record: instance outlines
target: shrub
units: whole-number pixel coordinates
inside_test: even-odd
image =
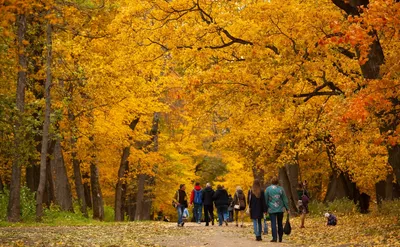
[[[24,222],[27,222],[35,220],[36,212],[36,205],[35,192],[31,192],[29,188],[25,186],[22,186],[21,189],[20,193],[20,197],[21,209],[22,217],[21,217]],[[4,189],[4,193],[0,193],[0,222],[3,221],[7,221],[7,208],[9,200],[9,191],[6,189]]]
[[[378,213],[382,215],[387,215],[396,216],[400,217],[400,200],[398,199],[391,201],[383,201],[381,205],[379,206],[378,211],[379,209]]]
[[[104,205],[104,221],[107,222],[113,222],[114,220],[114,208],[109,206]]]
[[[9,196],[9,192],[8,190],[4,190],[4,193],[0,192],[0,222],[2,221],[6,221],[7,213],[7,208]]]
[[[357,207],[352,200],[346,199],[348,198],[342,198],[344,199],[339,199],[332,202],[325,203],[316,201],[311,201],[309,204],[309,210],[311,215],[320,216],[322,216],[325,212],[329,212],[340,215],[349,215],[354,213],[357,212]]]
[[[29,188],[25,186],[22,186],[20,194],[21,202],[22,220],[25,221],[31,221],[35,220],[36,214],[36,200],[35,196],[36,194],[35,192],[31,192]]]

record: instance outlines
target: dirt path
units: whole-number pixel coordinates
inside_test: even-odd
[[[253,227],[249,223],[245,224],[244,228],[237,227],[233,225],[225,226],[211,226],[205,227],[204,224],[199,225],[195,223],[186,223],[183,228],[179,228],[174,224],[168,227],[173,228],[178,228],[183,234],[178,238],[173,239],[169,238],[163,239],[161,238],[156,241],[160,246],[165,246],[188,247],[192,246],[227,247],[236,246],[247,247],[268,246],[272,247],[277,246],[288,246],[285,240],[281,243],[270,243],[271,238],[270,234],[262,236],[263,240],[259,242],[255,241],[255,236],[253,233]]]
[[[270,243],[271,236],[267,235],[263,236],[263,241],[259,242],[255,241],[252,225],[248,223],[242,228],[233,225],[225,226],[209,226],[207,227],[203,224],[199,225],[195,223],[186,223],[184,227],[177,227],[176,223],[154,222],[131,222],[127,223],[99,223],[99,225],[71,226],[45,226],[23,227],[4,227],[0,228],[0,246],[90,246],[155,246],[178,247],[196,247],[200,246],[215,247],[220,247],[239,246],[243,247],[272,246],[289,246],[285,239],[282,243]]]

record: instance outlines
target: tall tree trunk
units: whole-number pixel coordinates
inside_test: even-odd
[[[253,165],[252,170],[253,174],[253,178],[259,180],[263,188],[264,185],[265,187],[265,180],[264,182],[265,178],[264,180],[265,173],[264,169],[256,166],[257,165]]]
[[[120,166],[118,172],[118,181],[116,186],[115,199],[115,208],[114,206],[115,214],[115,221],[123,221],[124,219],[124,213],[123,209],[125,204],[125,198],[124,194],[126,195],[126,187],[125,175],[127,171],[129,168],[129,164],[128,160],[130,153],[130,146],[123,148],[123,151],[120,164]],[[129,126],[132,131],[134,131],[139,121],[139,118],[135,118],[130,124]],[[125,192],[124,190],[125,187]]]
[[[86,217],[88,217],[87,205],[86,202],[83,184],[82,183],[81,171],[80,166],[80,161],[76,158],[77,156],[76,150],[71,152],[73,166],[74,176],[75,187],[79,203],[80,203],[80,210],[82,214]],[[74,147],[75,145],[75,140],[70,140],[73,144]],[[75,138],[70,138],[73,139]]]
[[[297,189],[299,172],[299,168],[298,164],[287,164],[283,167],[279,168],[279,181],[282,186],[283,187],[288,198],[289,205],[291,213],[292,212],[297,212],[297,199],[298,201]]]
[[[360,194],[355,183],[351,181],[351,180],[348,174],[339,169],[336,163],[335,157],[336,153],[336,147],[332,140],[332,136],[328,135],[323,140],[326,147],[326,150],[331,169],[332,169],[332,173],[330,177],[330,181],[328,185],[327,193],[326,193],[324,201],[332,201],[336,199],[349,198],[347,199],[353,200],[356,204],[359,197],[360,199]]]
[[[43,204],[44,202],[47,206],[48,208],[54,201],[55,203],[55,192],[54,188],[55,188],[53,179],[51,171],[50,157],[48,157],[46,163],[46,179],[45,188],[43,196]],[[52,151],[47,154],[52,155]],[[50,145],[54,145],[54,142],[50,142],[53,143]]]
[[[138,174],[138,188],[136,206],[135,220],[148,220],[151,218],[151,214],[153,197],[153,188],[155,184],[155,178],[151,176],[144,174]],[[145,152],[158,152],[158,137],[159,127],[160,113],[155,112],[153,115],[152,127],[149,134],[151,135],[151,140],[142,144],[140,148],[145,150]],[[157,164],[154,164],[152,168],[154,173],[157,173]],[[152,148],[148,149],[152,144],[153,144]]]
[[[71,156],[73,167],[74,178],[75,188],[78,199],[80,206],[80,210],[84,217],[88,217],[87,204],[85,197],[84,187],[82,182],[82,178],[80,166],[80,162],[77,157],[77,149],[76,145],[77,139],[75,131],[74,131],[76,127],[77,126],[71,126],[70,132],[71,132],[70,144],[71,148]],[[72,125],[74,125],[75,120],[75,116],[71,109],[68,109],[68,119],[71,124]],[[73,87],[71,86],[69,90],[71,95],[73,94]]]
[[[136,205],[135,220],[142,220],[144,219],[143,212],[144,196],[144,192],[146,176],[145,174],[139,174],[138,177],[138,189],[136,197]]]
[[[40,166],[39,166],[35,164],[31,164],[33,165],[28,165],[26,168],[25,176],[26,178],[26,186],[31,190],[29,191],[34,192],[37,190],[39,183],[40,170]]]
[[[18,59],[19,67],[17,83],[16,101],[16,105],[19,112],[19,120],[15,124],[15,138],[14,142],[15,150],[15,156],[13,161],[12,170],[9,201],[7,211],[7,215],[8,221],[13,222],[20,221],[20,216],[21,212],[20,205],[21,172],[22,162],[20,152],[23,141],[23,131],[21,127],[23,116],[25,104],[25,90],[27,78],[27,59],[23,42],[25,40],[26,30],[26,14],[19,14],[16,21],[17,25],[18,54]]]
[[[56,204],[60,206],[63,211],[69,211],[73,212],[73,205],[72,200],[71,187],[68,178],[66,169],[62,152],[61,142],[60,139],[56,140],[53,154],[53,158],[50,162],[51,172],[54,183],[55,199]]]
[[[3,182],[1,176],[0,177],[0,193],[4,193],[4,187]]]
[[[100,186],[98,169],[94,161],[92,161],[90,167],[91,174],[90,175],[91,184],[93,201],[93,219],[96,219],[101,221],[104,220],[104,205]]]
[[[47,25],[46,37],[47,45],[47,51],[46,72],[45,95],[46,102],[45,107],[45,113],[43,129],[43,134],[41,155],[40,170],[40,175],[39,184],[36,196],[36,220],[41,221],[43,214],[43,195],[45,187],[46,179],[47,157],[49,136],[51,105],[50,90],[52,82],[52,73],[51,69],[52,61],[52,27],[49,21]]]
[[[91,190],[90,181],[90,177],[89,173],[85,171],[82,176],[83,182],[84,196],[86,203],[87,207],[92,208],[92,199]]]
[[[115,208],[114,206],[115,214],[115,221],[123,221],[124,219],[123,213],[123,209],[122,205],[124,204],[123,201],[123,192],[124,194],[123,188],[126,184],[125,177],[126,179],[125,173],[128,167],[128,159],[130,152],[130,147],[125,147],[122,154],[120,166],[118,172],[118,181],[116,186],[115,199]]]

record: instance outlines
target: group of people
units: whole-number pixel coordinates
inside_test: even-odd
[[[189,205],[186,190],[186,186],[181,184],[179,190],[177,190],[173,199],[173,206],[177,209],[178,217],[178,226],[184,226],[183,214],[186,208],[193,205],[193,210],[195,221],[200,225],[204,208],[204,215],[205,225],[209,226],[210,222],[214,226],[214,204],[217,210],[218,220],[219,226],[228,225],[228,207],[233,208],[236,226],[243,226],[244,214],[245,210],[253,221],[254,232],[257,241],[262,241],[262,220],[268,215],[271,222],[272,242],[282,242],[283,234],[283,220],[285,211],[290,214],[288,199],[283,188],[278,185],[279,179],[275,177],[271,179],[271,185],[264,190],[259,180],[255,179],[251,188],[248,192],[246,197],[240,186],[237,186],[233,199],[228,194],[224,186],[218,185],[214,192],[210,183],[206,183],[206,188],[202,189],[199,183],[195,183],[194,189],[190,192]],[[301,228],[304,228],[305,215],[308,213],[308,205],[309,195],[305,188],[306,183],[300,183],[297,190],[299,199],[297,206],[301,215]],[[329,215],[330,220],[333,216]]]
[[[173,205],[177,208],[178,216],[178,226],[183,226],[185,223],[183,219],[183,215],[185,208],[193,205],[193,216],[196,222],[199,224],[201,223],[203,208],[204,210],[204,218],[207,227],[211,223],[213,226],[215,221],[214,216],[214,204],[217,210],[218,220],[219,225],[228,225],[229,214],[228,213],[228,208],[234,204],[239,206],[235,208],[236,225],[238,226],[238,217],[240,214],[241,226],[243,226],[244,213],[243,212],[246,207],[246,198],[240,186],[238,186],[233,200],[232,200],[223,186],[218,185],[216,190],[212,189],[211,184],[208,182],[203,190],[198,182],[196,183],[194,188],[190,194],[189,204],[187,198],[185,185],[181,183],[179,190],[177,190],[173,199]]]

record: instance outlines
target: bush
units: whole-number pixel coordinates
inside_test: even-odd
[[[22,188],[21,186],[20,197],[22,220],[25,222],[33,221],[35,219],[36,211],[36,204],[35,193],[30,191],[30,189],[24,186]],[[6,189],[4,189],[4,193],[0,193],[0,221],[7,221],[7,210],[9,199],[9,191]]]
[[[104,221],[107,222],[113,222],[114,220],[114,208],[109,206],[104,205]]]
[[[378,213],[381,215],[385,215],[398,216],[400,219],[400,200],[398,199],[391,201],[383,201],[381,205],[379,206],[378,211],[379,209]]]
[[[67,211],[62,211],[60,207],[58,205],[54,205],[52,204],[49,208],[45,208],[44,210],[43,223],[59,225],[61,224],[64,225],[80,225],[83,223],[87,223],[91,222],[91,219],[85,218],[78,210],[78,213],[71,212]]]
[[[29,188],[25,186],[24,185],[21,189],[20,196],[21,200],[21,204],[22,220],[25,221],[34,221],[36,216],[36,200],[35,196],[36,194],[35,192],[31,192]]]
[[[309,204],[309,208],[310,214],[314,215],[321,216],[326,212],[330,212],[339,215],[349,215],[354,213],[357,212],[357,205],[355,205],[353,201],[346,198],[342,198],[344,199],[339,199],[332,202],[324,203],[323,202],[311,201]]]
[[[2,221],[6,221],[7,215],[7,208],[9,195],[9,191],[8,190],[4,190],[4,193],[0,192],[0,222]]]

